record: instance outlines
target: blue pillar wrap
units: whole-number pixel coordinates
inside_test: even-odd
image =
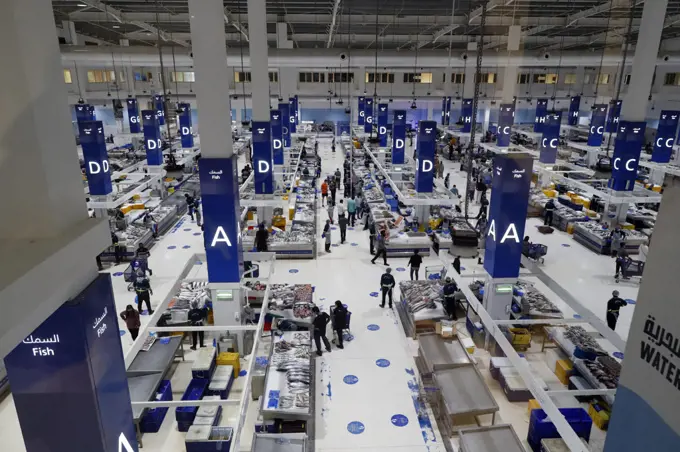
[[[161,134],[159,125],[155,110],[145,110],[140,113],[142,113],[143,129],[147,160],[147,164],[150,166],[158,166],[164,163],[162,152],[162,147]]]
[[[5,357],[5,364],[27,452],[116,451],[138,451],[122,349],[110,274],[99,274],[96,279],[79,294],[59,307]]]
[[[110,194],[112,190],[111,176],[106,145],[103,125],[101,121],[84,121],[78,123],[79,133],[89,190],[90,195],[100,196]]]
[[[542,128],[545,121],[545,117],[547,113],[547,107],[548,99],[537,99],[537,103],[535,115],[534,132],[540,133],[544,130]]]
[[[292,98],[289,98],[289,134],[296,133],[296,126],[297,122],[296,121],[295,102],[295,98],[291,97]]]
[[[240,229],[240,210],[236,156],[229,158],[200,158],[199,163],[199,174],[204,227],[204,238],[208,271],[208,280],[212,283],[239,283],[244,271]]]
[[[344,133],[348,135],[352,134],[351,133],[351,127],[350,122],[346,121],[340,121],[336,123],[336,136],[340,136]]]
[[[499,113],[499,117],[497,135],[497,147],[510,147],[511,130],[514,123],[515,106],[511,102],[510,104],[501,104]]]
[[[473,99],[463,99],[462,103],[461,114],[462,119],[463,123],[462,130],[463,133],[471,133],[471,126],[473,110]]]
[[[673,111],[663,110],[661,113],[659,122],[655,138],[655,142],[653,151],[651,161],[659,163],[667,163],[671,160],[675,137],[680,115],[680,111]]]
[[[445,121],[446,115],[446,97],[443,97],[442,99],[441,116],[441,120],[440,118],[441,124],[442,125],[446,125],[446,119]]]
[[[599,104],[593,106],[589,132],[587,143],[588,146],[601,146],[603,138],[605,120],[607,113],[607,104]]]
[[[572,96],[570,100],[569,114],[568,119],[568,125],[577,126],[578,124],[581,96]]]
[[[164,106],[164,99],[162,95],[155,95],[154,98],[154,105],[159,125],[164,125],[165,123],[165,118],[164,113],[165,115]]]
[[[94,121],[96,120],[95,109],[96,108],[92,105],[90,105],[88,106],[89,110],[89,120]]]
[[[364,133],[371,133],[373,129],[373,98],[367,97],[364,103],[364,120],[365,118],[364,127]]]
[[[278,106],[281,113],[282,123],[282,132],[284,148],[291,148],[290,123],[290,107],[289,103],[279,103]]]
[[[295,111],[296,125],[300,126],[301,122],[300,107],[299,96],[295,94],[294,98],[295,102]]]
[[[638,165],[642,147],[645,142],[645,134],[646,122],[620,121],[615,142],[614,151],[612,159],[612,174],[611,178],[608,182],[608,187],[616,191],[632,191],[634,187],[637,174]]]
[[[395,110],[393,114],[392,147],[392,163],[400,165],[405,163],[405,150],[406,128],[406,110]]]
[[[253,158],[255,177],[254,175],[255,194],[273,194],[273,161],[270,122],[266,121],[252,121],[252,128]]]
[[[418,127],[416,168],[415,181],[416,191],[422,193],[428,193],[433,191],[434,171],[435,147],[437,136],[437,126],[436,121],[420,121]]]
[[[284,165],[283,132],[281,110],[270,110],[271,129],[271,133],[273,156],[273,161],[274,165]]]
[[[182,111],[179,115],[179,121],[181,142],[182,148],[193,148],[194,144],[193,131],[192,125],[191,110],[190,104],[186,103],[182,103],[178,105]]]
[[[615,100],[611,107],[609,111],[609,115],[607,119],[606,128],[606,133],[612,133],[616,132],[619,121],[620,111],[621,113],[622,100]]]
[[[561,120],[562,112],[551,112],[546,114],[546,120],[542,127],[543,133],[540,145],[540,152],[539,159],[540,163],[553,164],[557,161],[557,152],[559,143]]]
[[[378,127],[379,147],[387,147],[387,136],[388,114],[388,104],[383,103],[378,105],[377,119],[378,121]]]
[[[90,107],[88,104],[75,104],[76,118],[77,122],[92,121],[92,117]]]
[[[528,206],[533,160],[529,154],[520,154],[496,155],[493,160],[493,177],[487,229],[481,239],[486,240],[485,247],[484,268],[492,278],[515,278],[519,276],[521,254]]]
[[[358,123],[356,123],[360,126],[365,125],[364,111],[365,105],[365,98],[364,96],[360,96],[359,98],[358,96]]]
[[[130,133],[140,133],[141,129],[140,118],[138,106],[137,99],[127,99],[127,106],[129,122]]]
[[[448,96],[445,99],[445,112],[444,125],[448,126],[449,124],[450,126],[451,110],[451,98],[452,97]]]

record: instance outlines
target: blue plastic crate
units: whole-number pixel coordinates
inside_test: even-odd
[[[207,379],[201,379],[193,378],[187,388],[181,400],[200,400],[204,396],[210,381]],[[178,423],[182,422],[191,425],[198,409],[198,407],[194,406],[192,407],[180,407],[176,408],[176,419]],[[179,430],[183,432],[187,430]]]
[[[534,452],[540,452],[541,446],[541,440],[547,438],[561,438],[554,425],[548,418],[544,410],[540,409],[534,409],[531,413],[527,441]],[[561,408],[559,410],[563,415],[576,434],[587,441],[589,441],[592,424],[592,420],[585,409],[581,408]]]
[[[178,426],[178,431],[183,432],[187,432],[189,429],[193,424],[193,419],[190,421],[179,421],[177,422]]]

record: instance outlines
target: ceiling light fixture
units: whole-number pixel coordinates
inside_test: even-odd
[[[112,28],[117,29],[121,28],[120,27],[119,25],[113,25]]]

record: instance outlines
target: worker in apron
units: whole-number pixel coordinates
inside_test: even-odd
[[[626,301],[619,297],[619,293],[616,289],[612,293],[612,297],[607,303],[607,310],[606,317],[607,323],[609,327],[612,331],[615,331],[616,326],[620,313],[620,308],[627,305]]]

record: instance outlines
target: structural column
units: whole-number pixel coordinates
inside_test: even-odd
[[[196,82],[195,87],[199,120],[202,158],[199,162],[199,171],[204,219],[204,239],[208,269],[208,278],[213,296],[215,325],[237,325],[241,309],[242,295],[239,289],[239,284],[243,271],[243,258],[239,226],[240,214],[237,171],[231,134],[230,107],[225,29],[223,19],[223,0],[189,0],[190,23]]]

